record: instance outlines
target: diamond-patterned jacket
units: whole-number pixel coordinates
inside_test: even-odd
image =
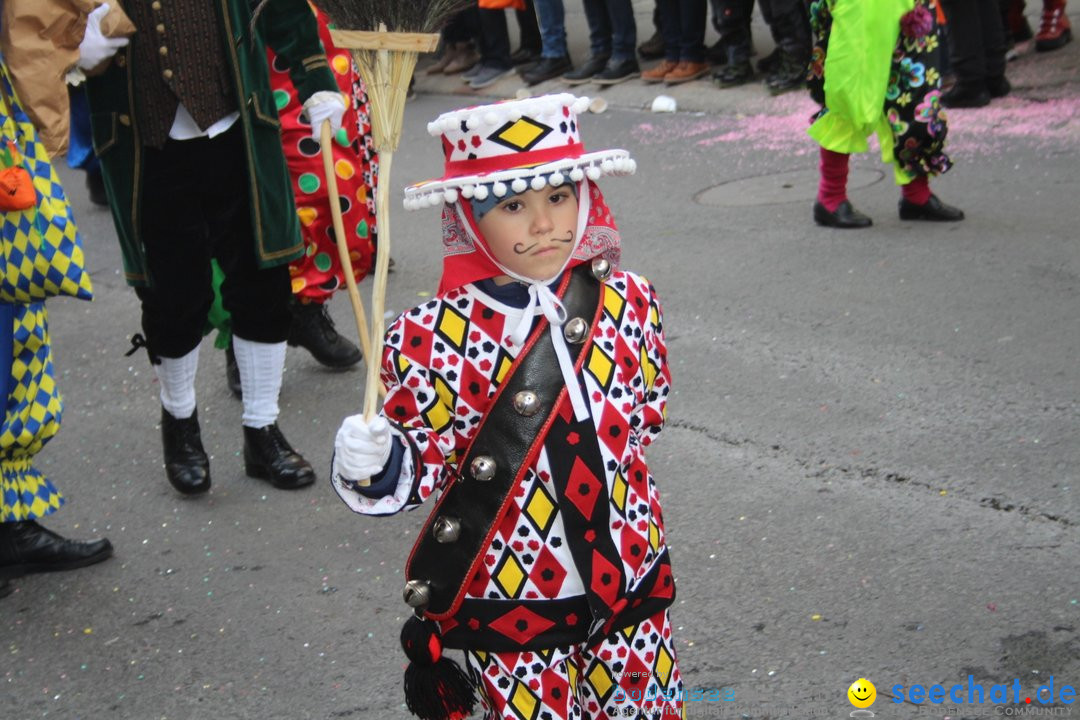
[[[662,429],[670,383],[661,309],[652,285],[631,272],[616,272],[604,282],[601,314],[580,374],[592,414],[584,423],[575,422],[569,402],[564,402],[532,467],[527,472],[454,618],[440,622],[445,645],[496,651],[552,648],[595,638],[640,621],[673,603],[674,591],[657,488],[645,462],[644,449]],[[381,374],[388,391],[382,412],[407,444],[396,491],[379,499],[365,498],[334,476],[334,487],[354,512],[382,516],[418,506],[457,477],[456,460],[463,455],[519,350],[508,337],[524,312],[495,300],[470,284],[402,314],[388,330]]]

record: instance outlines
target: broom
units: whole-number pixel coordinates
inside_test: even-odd
[[[331,36],[336,47],[350,50],[367,88],[371,113],[372,137],[379,156],[379,176],[376,194],[376,221],[379,233],[372,300],[371,339],[364,398],[364,417],[369,420],[376,414],[381,383],[379,375],[383,344],[386,285],[390,254],[389,187],[393,155],[399,145],[408,88],[420,52],[433,52],[439,44],[438,30],[456,12],[471,5],[476,0],[320,0],[320,6],[332,22]],[[411,618],[403,628],[401,642],[411,662],[405,672],[405,700],[410,711],[424,720],[459,720],[471,714],[476,701],[470,682],[457,664],[443,656],[437,624],[418,615]],[[354,311],[363,314],[356,297]],[[323,126],[324,148],[329,131]]]
[[[370,104],[373,142],[379,154],[379,179],[376,195],[376,219],[379,235],[371,308],[370,343],[364,399],[364,417],[370,419],[376,414],[380,387],[379,371],[383,345],[386,284],[390,257],[390,177],[394,153],[400,142],[404,110],[409,85],[420,52],[433,52],[439,44],[438,31],[454,13],[472,4],[472,0],[323,0],[318,4],[332,22],[331,36],[336,47],[350,50],[366,85]]]

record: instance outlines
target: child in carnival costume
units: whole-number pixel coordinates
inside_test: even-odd
[[[451,702],[453,682],[421,677],[447,646],[465,650],[468,689],[477,689],[487,718],[527,716],[605,718],[618,713],[650,718],[681,716],[683,694],[668,614],[675,595],[658,493],[643,452],[662,429],[670,383],[660,303],[650,282],[619,267],[619,232],[596,182],[602,176],[632,174],[636,165],[624,149],[587,153],[580,140],[577,116],[588,107],[588,99],[561,94],[453,111],[429,124],[429,132],[442,141],[445,176],[406,189],[406,208],[442,207],[443,272],[436,299],[402,314],[388,330],[381,372],[388,392],[380,415],[368,421],[359,415],[346,418],[338,432],[332,479],[335,490],[354,512],[381,516],[412,508],[441,493],[406,565],[405,601],[415,610],[401,638],[413,664],[405,676],[409,708],[424,718],[460,717],[472,708],[464,697]]]
[[[929,177],[946,172],[953,165],[943,150],[947,132],[946,112],[941,107],[940,41],[939,22],[943,21],[935,0],[815,0],[810,4],[811,26],[818,40],[812,54],[808,80],[812,98],[823,105],[808,132],[821,145],[819,190],[813,214],[818,225],[853,229],[873,224],[870,218],[853,209],[846,192],[850,153],[868,151],[867,136],[877,134],[883,162],[893,163],[895,180],[903,192],[898,211],[902,220],[961,221],[965,213],[940,201],[929,189]]]

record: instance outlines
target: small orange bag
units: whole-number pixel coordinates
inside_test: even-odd
[[[0,210],[5,212],[26,210],[34,206],[36,200],[36,196],[31,175],[23,166],[18,151],[12,142],[8,139],[7,147],[0,151],[0,204]]]

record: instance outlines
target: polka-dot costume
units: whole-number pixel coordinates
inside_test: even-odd
[[[289,78],[287,66],[269,50],[272,87],[281,124],[283,146],[291,177],[305,246],[305,256],[290,264],[293,293],[303,301],[325,302],[344,282],[336,246],[319,141],[312,140],[310,127]],[[352,101],[343,119],[343,127],[334,138],[335,169],[347,243],[352,261],[352,271],[359,282],[371,268],[376,241],[375,214],[375,186],[378,162],[372,139],[366,90],[349,53],[332,46],[325,16],[317,12],[320,35],[340,90]]]

